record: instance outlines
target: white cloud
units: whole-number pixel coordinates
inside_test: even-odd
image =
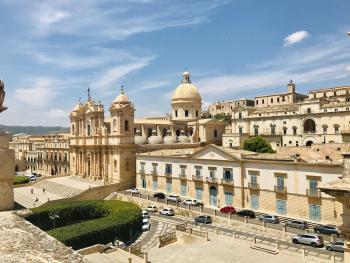
[[[55,89],[53,87],[53,80],[46,78],[38,78],[31,84],[25,87],[14,89],[14,98],[18,101],[15,103],[24,103],[30,106],[40,108],[47,106],[49,104],[53,103],[53,99],[60,93]]]
[[[311,35],[308,32],[303,30],[304,31],[298,31],[293,33],[289,35],[284,38],[284,46],[289,46],[302,41],[309,37]]]
[[[117,81],[121,81],[123,77],[131,73],[141,69],[145,67],[150,64],[154,57],[148,57],[144,58],[139,58],[137,61],[126,64],[113,67],[106,70],[90,85],[93,87],[99,89],[105,89],[109,88],[118,84]]]
[[[57,109],[53,108],[54,109],[50,109],[47,114],[49,116],[47,117],[54,118],[68,118],[69,114],[61,109]]]

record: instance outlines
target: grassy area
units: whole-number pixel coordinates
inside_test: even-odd
[[[141,214],[141,209],[134,204],[116,200],[101,201],[97,200],[89,201],[65,201],[58,203],[44,205],[38,208],[33,208],[33,214],[27,217],[26,219],[47,232],[54,237],[68,246],[78,249],[100,243],[103,244],[114,241],[116,239],[126,242],[135,234],[141,230],[142,219]],[[56,213],[58,217],[55,221],[56,228],[53,230],[53,220],[49,216]]]
[[[24,184],[29,183],[29,177],[25,176],[15,176],[14,179],[14,185],[20,184]]]

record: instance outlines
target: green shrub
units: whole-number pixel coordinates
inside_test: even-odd
[[[29,177],[25,176],[15,176],[14,179],[14,185],[20,184],[24,184],[29,183]]]
[[[127,242],[130,238],[141,230],[142,220],[140,208],[134,204],[116,200],[102,201],[92,201],[84,201],[62,202],[54,204],[49,204],[33,209],[33,214],[26,219],[46,231],[51,235],[68,246],[78,249],[99,243],[104,244],[118,239]],[[54,212],[60,216],[56,220],[57,229],[53,229],[53,223],[49,216]]]

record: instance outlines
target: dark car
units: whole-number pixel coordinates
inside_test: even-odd
[[[327,234],[331,235],[332,234],[336,234],[338,237],[340,234],[336,226],[332,225],[319,225],[315,227],[314,228],[314,232],[316,233],[323,234]]]
[[[286,222],[286,226],[294,228],[301,229],[303,230],[308,229],[308,223],[306,221],[298,220],[290,220]]]
[[[156,193],[152,196],[155,198],[161,199],[165,199],[165,194],[160,192]]]
[[[221,213],[236,213],[236,211],[234,207],[230,205],[229,205],[222,207],[220,210]]]
[[[245,209],[246,210],[242,210],[236,213],[239,216],[244,217],[255,218],[255,212],[251,210]]]
[[[196,223],[202,223],[207,224],[212,223],[212,218],[208,215],[201,215],[195,218],[195,220]]]

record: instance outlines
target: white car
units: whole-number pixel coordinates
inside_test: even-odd
[[[169,201],[176,202],[181,202],[181,200],[179,196],[180,195],[176,195],[170,194],[171,195],[167,196],[167,200]]]
[[[137,188],[133,188],[128,191],[133,194],[138,194],[139,193],[139,189]]]
[[[157,212],[158,210],[156,206],[154,205],[149,205],[144,209],[148,212]]]
[[[144,218],[143,221],[142,225],[142,229],[143,231],[147,231],[150,230],[151,224],[150,220],[148,218]]]
[[[184,204],[189,205],[196,206],[200,204],[201,203],[194,199],[185,199],[183,202]]]
[[[143,218],[150,218],[150,216],[149,212],[145,211],[142,211],[141,214]]]
[[[159,213],[162,215],[171,216],[175,215],[175,213],[173,209],[171,208],[166,208],[162,209]]]
[[[36,182],[37,179],[36,176],[32,175],[30,176],[29,177],[29,182]]]

